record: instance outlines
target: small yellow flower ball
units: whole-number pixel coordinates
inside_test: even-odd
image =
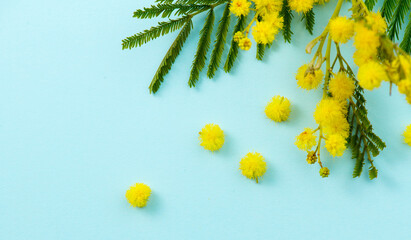
[[[314,0],[288,0],[289,7],[293,10],[299,13],[303,12],[304,13],[305,13],[312,9],[314,4]]]
[[[225,140],[224,137],[224,133],[222,129],[216,124],[206,124],[199,133],[200,145],[204,147],[204,149],[208,150],[213,151],[219,150],[223,145]]]
[[[309,151],[307,155],[307,159],[306,160],[308,164],[313,164],[317,161],[317,157],[314,151]]]
[[[126,198],[130,204],[134,207],[138,207],[140,208],[145,207],[148,201],[151,194],[151,190],[150,187],[143,183],[137,183],[133,186],[131,186],[129,190],[127,190],[126,194]]]
[[[295,144],[299,149],[304,150],[309,150],[317,144],[316,140],[316,136],[314,135],[314,131],[310,128],[305,128],[305,129],[301,134],[296,137],[296,141]]]
[[[380,34],[384,34],[387,28],[387,25],[384,18],[383,18],[379,12],[370,12],[366,17],[367,24],[372,28],[372,30]]]
[[[329,153],[334,157],[338,156],[342,156],[343,154],[346,149],[346,142],[345,138],[340,135],[336,134],[335,134],[328,136],[325,142],[325,146]]]
[[[360,50],[362,49],[358,49],[354,52],[353,56],[354,62],[357,66],[361,66],[366,63],[372,61],[376,59],[377,53],[377,49],[375,49],[375,52],[371,52]]]
[[[250,2],[246,0],[232,0],[230,6],[230,11],[234,14],[239,17],[248,15],[250,8],[251,2]]]
[[[280,12],[282,8],[283,1],[281,0],[253,0],[253,1],[255,4],[256,12],[261,16],[265,16],[269,14],[274,14],[272,13]]]
[[[321,177],[324,178],[329,176],[330,172],[328,168],[326,167],[322,167],[319,172]]]
[[[237,31],[234,35],[233,40],[238,43],[239,41],[245,37],[244,35],[241,31]]]
[[[252,44],[251,40],[247,37],[243,37],[245,38],[240,39],[238,44],[240,49],[242,50],[246,50],[247,51],[251,48]]]
[[[252,30],[252,34],[254,38],[255,41],[260,44],[268,44],[273,42],[275,38],[276,30],[269,21],[257,21],[256,25],[254,26]]]
[[[341,103],[343,102],[337,100],[333,98],[327,98],[323,99],[318,103],[314,113],[314,118],[317,124],[319,124],[324,127],[325,126],[330,126],[334,122],[341,118],[344,118],[344,114],[346,110],[345,106]]]
[[[254,152],[256,153],[248,153],[245,157],[241,159],[240,164],[240,168],[239,168],[244,176],[250,179],[255,179],[258,184],[259,178],[260,178],[265,174],[267,166],[263,156],[259,153]]]
[[[337,99],[344,100],[352,96],[354,92],[355,88],[355,85],[353,80],[347,76],[347,74],[343,72],[339,72],[330,80],[329,85],[329,90],[333,97]]]
[[[380,45],[380,40],[378,34],[373,31],[367,28],[367,27],[360,23],[359,23],[355,25],[355,28],[356,34],[354,38],[354,46],[355,46],[357,50],[361,50],[364,54],[370,55],[369,56],[378,54],[377,53],[377,49]]]
[[[290,114],[290,101],[286,98],[278,95],[273,97],[267,105],[265,109],[265,113],[267,117],[276,122],[282,122],[287,120]]]
[[[354,35],[354,22],[346,17],[337,17],[331,20],[330,19],[329,28],[330,35],[332,39],[332,40],[338,43],[347,43],[350,38]]]
[[[379,63],[374,61],[371,61],[359,67],[357,77],[359,81],[359,85],[365,89],[369,90],[373,90],[374,88],[378,88],[381,84],[382,81],[387,79],[386,73],[384,67],[380,64]]]
[[[407,95],[411,93],[411,80],[405,79],[403,80],[398,82],[398,91],[403,94],[406,94]]]
[[[411,146],[411,123],[410,126],[409,124],[403,134],[404,138],[404,142],[410,146]]]
[[[321,69],[315,70],[311,68],[309,69],[307,64],[305,64],[299,68],[296,77],[297,82],[298,86],[302,88],[307,90],[311,90],[317,88],[321,82],[323,78],[324,75]]]
[[[333,120],[333,121],[326,122],[326,124],[322,126],[323,128],[323,132],[325,135],[329,135],[336,134],[340,135],[345,138],[347,138],[349,135],[349,129],[350,127],[345,115],[339,115],[341,116],[336,116]]]

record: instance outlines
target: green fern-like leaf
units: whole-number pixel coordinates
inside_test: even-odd
[[[123,40],[122,41],[122,48],[125,49],[131,49],[135,47],[138,47],[152,40],[169,33],[177,30],[184,26],[191,17],[189,16],[184,16],[184,17],[166,22],[160,22],[158,26],[153,27],[140,33],[134,35]]]
[[[409,54],[411,54],[411,15],[410,13],[409,20],[409,21],[405,30],[404,36],[402,41],[400,45],[401,48]]]
[[[283,25],[284,23],[282,32],[285,42],[291,42],[291,37],[293,33],[291,30],[291,24],[293,16],[292,12],[288,4],[288,0],[284,0],[283,3],[282,9],[280,13],[284,20]]]
[[[395,7],[397,4],[398,0],[384,0],[383,7],[382,5],[381,11],[381,15],[389,22],[391,21],[392,15],[395,9]]]
[[[404,21],[406,14],[408,14],[411,6],[411,0],[400,0],[396,8],[392,18],[389,26],[388,35],[391,40],[398,39],[399,39],[399,32]]]
[[[266,49],[266,45],[264,44],[257,44],[257,46],[256,59],[261,61],[262,59],[263,61],[264,54]]]
[[[200,39],[198,43],[197,50],[192,66],[188,84],[190,87],[194,87],[199,78],[199,75],[205,65],[207,51],[209,50],[211,34],[214,23],[214,11],[215,10],[211,9],[208,14],[206,18],[205,23],[201,31],[200,32]]]
[[[378,174],[378,170],[373,166],[371,168],[370,166],[369,172],[369,176],[370,180],[374,180],[373,179],[377,178]]]
[[[190,17],[186,22],[184,26],[175,40],[167,52],[153,78],[151,83],[149,87],[150,93],[154,93],[157,92],[161,84],[164,80],[164,76],[168,73],[171,68],[172,65],[179,54],[186,40],[190,33],[193,26],[191,19]]]
[[[305,26],[308,32],[309,32],[312,36],[315,23],[315,14],[312,8],[311,10],[310,10],[303,15],[302,20],[305,20]]]
[[[210,78],[214,77],[216,71],[220,65],[221,61],[222,54],[224,50],[227,35],[231,17],[230,16],[230,12],[229,8],[230,4],[226,4],[222,17],[219,22],[219,24],[216,35],[216,38],[213,50],[211,55],[210,62],[208,66],[207,76]]]
[[[377,1],[378,0],[365,0],[365,2],[364,0],[365,4],[370,11],[372,11],[372,10],[375,5]]]
[[[224,66],[224,71],[228,73],[229,72],[230,72],[238,55],[238,52],[239,48],[237,42],[234,41],[234,37],[231,42],[231,46]],[[237,22],[234,28],[232,36],[233,35],[237,32],[240,31],[241,31],[244,29],[246,21],[246,17],[245,16],[241,16],[243,17],[238,18]]]
[[[200,11],[204,11],[210,8],[212,6],[208,5],[202,5],[188,4],[190,5],[182,4],[177,4],[168,3],[164,4],[153,5],[150,7],[136,10],[133,15],[133,17],[141,19],[157,17],[161,15],[162,18],[166,18],[170,17],[175,11],[175,15],[179,15],[190,14],[194,12]]]
[[[358,177],[361,175],[363,169],[364,163],[364,155],[365,151],[364,149],[361,153],[360,152],[356,158],[356,161],[353,172],[353,178]]]

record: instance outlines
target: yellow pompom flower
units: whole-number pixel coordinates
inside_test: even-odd
[[[387,25],[384,19],[379,12],[375,13],[376,12],[369,12],[371,13],[366,16],[366,20],[367,24],[371,27],[371,29],[379,34],[383,34],[386,32],[387,26]]]
[[[241,159],[240,164],[240,168],[239,168],[244,176],[250,179],[255,179],[258,184],[259,178],[260,178],[265,174],[267,166],[263,156],[259,153],[254,152],[256,153],[248,153],[245,157]]]
[[[361,24],[356,24],[355,27],[356,34],[354,38],[354,45],[358,51],[358,49],[361,49],[364,53],[369,55],[378,53],[377,52],[377,48],[381,45],[380,44],[379,36],[373,31]]]
[[[238,31],[234,34],[233,39],[234,41],[238,43],[239,41],[245,37],[243,33],[240,31]]]
[[[386,73],[384,67],[380,64],[379,63],[374,61],[371,61],[361,66],[360,65],[357,76],[359,83],[359,85],[365,89],[369,90],[373,90],[374,88],[378,88],[381,84],[382,81],[387,79]]]
[[[353,80],[347,76],[347,74],[343,72],[339,72],[330,80],[329,85],[329,90],[333,97],[337,99],[344,100],[350,97],[351,97],[354,92],[355,88],[355,85]]]
[[[265,113],[267,117],[276,122],[281,122],[287,120],[290,114],[290,101],[286,98],[278,95],[273,97],[267,105],[265,109]]]
[[[296,76],[297,84],[302,88],[307,90],[311,90],[317,88],[321,82],[323,78],[323,73],[321,69],[315,70],[311,68],[309,70],[307,64],[305,64],[299,68]]]
[[[315,3],[323,5],[324,4],[327,2],[329,2],[329,0],[315,0]]]
[[[273,42],[275,37],[276,31],[277,30],[271,26],[273,25],[269,22],[265,21],[262,21],[258,22],[258,20],[255,26],[254,26],[252,30],[252,34],[253,36],[255,41],[260,44],[268,44]]]
[[[230,11],[234,14],[239,17],[248,15],[250,8],[251,2],[250,2],[246,0],[232,0],[230,6]]]
[[[312,9],[314,4],[314,0],[288,0],[289,7],[293,10],[299,13],[303,12],[304,13],[305,13]]]
[[[409,124],[403,134],[405,143],[407,143],[410,147],[411,145],[411,123],[410,126]]]
[[[305,128],[303,132],[296,137],[295,145],[300,149],[303,150],[307,151],[309,150],[317,144],[316,140],[316,136],[314,135],[314,131],[310,128]]]
[[[332,40],[338,43],[346,43],[354,34],[354,22],[346,17],[337,17],[329,21],[329,30]]]
[[[283,17],[279,16],[279,14],[278,12],[274,12],[274,13],[267,14],[264,18],[264,21],[269,23],[271,24],[271,28],[273,28],[274,34],[275,36],[279,31],[279,30],[283,28],[283,24],[284,20]]]
[[[346,111],[346,109],[342,102],[332,98],[325,98],[327,99],[323,99],[318,103],[314,113],[314,118],[317,123],[324,127],[324,126],[328,126],[332,125],[333,122],[337,121],[342,118],[344,118],[344,114]]]
[[[359,49],[358,49],[354,52],[353,56],[354,62],[357,66],[360,66],[370,61],[375,60],[377,53],[377,49],[374,50],[376,51],[370,52],[371,51],[366,51]]]
[[[325,147],[330,154],[334,157],[338,156],[342,156],[343,154],[346,149],[346,142],[345,138],[339,135],[335,134],[328,136],[325,142]]]
[[[403,80],[398,82],[398,91],[401,93],[406,95],[411,94],[411,80],[405,79]]]
[[[336,134],[343,136],[345,138],[349,136],[349,124],[347,120],[343,114],[342,114],[339,116],[335,117],[333,121],[331,123],[330,121],[326,123],[326,124],[322,126],[323,132],[326,136]]]
[[[199,135],[200,145],[204,147],[204,149],[208,150],[213,151],[219,150],[223,145],[225,140],[224,137],[224,133],[222,129],[216,124],[206,124],[199,133]]]
[[[283,2],[282,0],[254,0],[253,2],[255,3],[257,14],[264,17],[265,16],[268,14],[273,14],[271,13],[277,12],[277,13],[281,11]]]
[[[405,79],[406,78],[411,78],[411,60],[409,56],[401,55],[399,55],[397,59],[398,59],[399,64],[401,68],[401,72],[403,73]]]
[[[244,38],[240,39],[238,44],[240,49],[243,50],[244,50],[248,51],[251,47],[252,44],[250,39],[247,37],[242,37]]]
[[[126,192],[126,198],[130,204],[134,207],[138,207],[140,208],[145,207],[148,201],[151,194],[151,190],[150,187],[143,183],[136,183],[136,184],[130,187]]]

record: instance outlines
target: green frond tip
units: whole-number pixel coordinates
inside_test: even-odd
[[[372,11],[372,10],[375,5],[377,1],[378,0],[366,0],[364,1],[366,6],[367,6],[368,10]]]
[[[391,40],[398,39],[399,39],[399,32],[406,16],[409,12],[411,5],[411,0],[400,0],[398,4],[393,15],[393,17],[389,26],[388,35]]]
[[[237,42],[234,41],[234,37],[231,42],[231,44],[230,49],[225,62],[224,69],[225,72],[230,72],[238,55],[239,48]],[[235,33],[244,29],[246,21],[246,17],[245,16],[241,16],[243,17],[238,18],[237,22],[234,28],[232,36],[233,34],[233,37]]]
[[[191,16],[184,16],[184,17],[166,22],[160,22],[158,26],[153,27],[140,33],[138,33],[134,35],[122,40],[122,49],[131,49],[135,47],[138,47],[152,40],[169,33],[177,30],[181,28],[190,18],[191,20]]]
[[[284,23],[283,27],[282,32],[285,42],[291,42],[291,37],[293,33],[291,30],[291,24],[293,16],[292,12],[288,4],[288,2],[287,0],[283,0],[283,4],[282,9],[280,12],[280,16],[282,16],[284,20],[283,25]]]
[[[200,32],[200,39],[198,43],[197,50],[195,57],[193,61],[190,75],[189,79],[188,84],[190,87],[194,87],[199,78],[199,75],[205,65],[207,51],[209,50],[211,35],[215,17],[214,16],[214,10],[212,9],[211,8],[206,18],[205,23],[201,31]]]
[[[185,15],[190,14],[194,12],[201,11],[203,11],[210,8],[211,6],[210,5],[182,4],[164,3],[162,3],[157,5],[153,5],[150,7],[136,10],[133,15],[133,17],[141,19],[152,18],[157,17],[161,15],[162,18],[166,18],[170,17],[173,13],[174,11],[175,15]]]
[[[381,15],[389,22],[391,21],[392,15],[395,9],[395,7],[397,4],[398,0],[384,0],[383,7],[382,5],[381,11]]]
[[[164,76],[168,73],[180,52],[186,40],[190,33],[193,25],[190,17],[186,22],[184,26],[167,52],[153,78],[151,83],[149,87],[150,93],[156,93],[158,90],[161,84],[164,80]]]
[[[315,14],[312,8],[311,10],[310,10],[303,15],[302,20],[305,20],[305,26],[308,32],[309,32],[312,36],[315,23]]]
[[[231,17],[230,16],[229,3],[227,3],[224,10],[222,17],[219,22],[219,24],[216,35],[216,38],[213,50],[211,55],[210,62],[208,66],[207,76],[210,78],[213,78],[217,69],[219,68],[221,61],[222,54],[224,50],[227,35]]]
[[[374,180],[373,179],[377,178],[378,174],[378,170],[373,166],[371,168],[370,166],[369,172],[369,176],[370,180]]]
[[[400,46],[403,50],[409,54],[411,54],[411,13],[410,15],[410,19],[405,30],[404,36],[402,41],[400,45]]]
[[[364,163],[365,158],[364,160],[365,148],[361,153],[360,151],[357,157],[356,156],[356,161],[353,172],[353,178],[359,177],[361,175]]]
[[[256,59],[261,61],[261,59],[262,61],[265,53],[266,45],[264,44],[257,44],[257,46]]]

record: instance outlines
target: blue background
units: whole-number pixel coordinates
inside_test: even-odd
[[[294,75],[299,66],[312,58],[303,52],[311,37],[296,17],[293,23],[294,35],[292,44],[285,44],[280,35],[262,63],[254,59],[255,45],[250,52],[242,52],[231,75],[220,70],[214,79],[207,79],[203,73],[197,87],[190,90],[187,81],[203,16],[196,17],[193,33],[158,93],[150,96],[147,88],[157,67],[177,33],[173,33],[137,49],[121,51],[121,39],[154,25],[158,19],[148,20],[132,19],[134,9],[149,5],[149,1],[124,0],[58,1],[47,0],[29,1],[15,0],[0,3],[0,211],[0,239],[281,239],[406,239],[410,237],[411,193],[411,148],[403,143],[401,134],[411,121],[411,108],[396,90],[389,96],[387,82],[378,90],[367,92],[369,116],[377,132],[389,145],[376,160],[379,178],[371,182],[365,174],[356,180],[351,178],[354,163],[348,150],[342,158],[333,159],[324,153],[325,164],[332,172],[327,180],[318,175],[319,167],[306,164],[305,153],[294,146],[294,138],[305,127],[316,127],[311,114],[321,97],[321,89],[309,92],[297,88]],[[268,171],[259,185],[243,177],[238,169],[239,160],[249,151],[259,151],[268,161]],[[220,152],[211,153],[198,146],[198,132],[207,123],[218,123],[226,133],[226,143]],[[270,98],[278,94],[288,97],[293,104],[289,122],[276,124],[265,117],[263,110]],[[125,198],[125,191],[135,182],[144,182],[152,188],[153,194],[146,209],[131,208]],[[315,36],[322,31],[335,6],[333,2],[324,7],[316,7],[317,17]],[[354,52],[350,42],[344,51],[347,57]],[[343,13],[350,7],[345,3]]]

